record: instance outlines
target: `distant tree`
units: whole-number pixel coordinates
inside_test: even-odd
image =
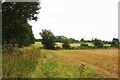
[[[80,41],[83,42],[85,41],[83,37]]]
[[[100,48],[104,47],[103,46],[103,42],[99,39],[96,38],[92,40],[93,43],[95,47]]]
[[[80,41],[79,40],[75,40],[75,43],[79,43]]]
[[[119,39],[115,38],[114,37],[111,43],[111,46],[114,47],[118,47],[119,45]]]
[[[104,41],[106,40],[102,41],[104,45],[105,44],[111,44],[111,41]]]
[[[28,23],[28,21],[33,20],[37,20],[37,18],[36,14],[40,13],[37,11],[40,9],[39,2],[4,2],[2,5],[2,42],[3,46],[5,44],[14,44],[12,45],[18,44],[19,46],[30,45],[32,43],[34,43],[34,36],[32,32],[32,25],[31,27]]]
[[[69,38],[71,43],[79,43],[79,40],[77,40],[73,38]]]
[[[55,49],[54,45],[55,46],[56,39],[53,33],[49,30],[44,29],[44,31],[43,29],[41,33],[40,31],[41,38],[42,37],[41,41],[45,48],[48,49]]]
[[[63,48],[68,49],[70,48],[70,44],[69,46],[70,43],[70,40],[67,38],[65,38],[62,45]]]
[[[63,42],[66,37],[64,36],[56,36],[56,42],[58,42],[63,43]]]
[[[75,39],[73,37],[72,39],[73,43],[77,43]]]

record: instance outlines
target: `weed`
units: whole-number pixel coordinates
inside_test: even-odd
[[[85,63],[81,62],[79,65],[79,69],[80,77],[82,77],[85,70]]]
[[[47,61],[45,66],[44,69],[45,73],[48,77],[53,78],[57,77],[57,74],[56,69],[58,65],[54,62],[52,61]]]

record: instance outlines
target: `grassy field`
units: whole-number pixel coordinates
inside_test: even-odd
[[[22,49],[17,49],[11,54],[7,52],[5,52],[4,51],[2,60],[3,62],[3,77],[6,78],[96,78],[104,78],[102,77],[109,78],[116,78],[118,75],[118,49],[111,49],[87,50],[48,50],[38,48],[41,46],[38,42],[29,47],[21,48]]]

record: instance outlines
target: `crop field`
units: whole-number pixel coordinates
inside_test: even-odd
[[[70,78],[75,77],[73,78],[78,77],[76,78],[81,77],[117,77],[118,69],[118,57],[117,50],[60,50],[56,51],[44,50],[42,52],[44,53],[45,59],[45,71],[47,76],[52,77],[72,77]],[[83,75],[80,74],[80,70],[79,70],[81,62],[82,63],[86,64],[85,65]],[[53,65],[53,69],[52,67]]]
[[[76,47],[80,46],[81,43],[71,43],[70,46],[72,47]],[[57,46],[62,47],[62,43],[57,42],[56,45]],[[85,43],[88,44],[90,46],[95,46],[91,43]],[[42,44],[41,43],[41,45],[42,45]]]
[[[4,53],[3,56],[2,60],[3,62],[3,77],[6,78],[117,78],[118,76],[118,49],[107,49],[81,50],[51,50],[41,49],[39,48],[41,45],[37,43],[34,44],[29,47],[27,47],[15,50],[14,53],[15,54],[8,54]]]

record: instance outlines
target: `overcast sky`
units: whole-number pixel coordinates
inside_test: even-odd
[[[120,0],[42,0],[41,3],[41,7],[37,22],[33,21],[28,22],[34,27],[32,27],[35,38],[41,38],[39,34],[42,30],[43,29],[50,29],[56,36],[59,35],[63,35],[69,38],[74,38],[79,40],[82,38],[86,39],[87,40],[91,40],[92,38],[96,38],[104,40],[108,40],[111,41],[113,37],[114,38],[117,38],[118,36],[118,1]]]

